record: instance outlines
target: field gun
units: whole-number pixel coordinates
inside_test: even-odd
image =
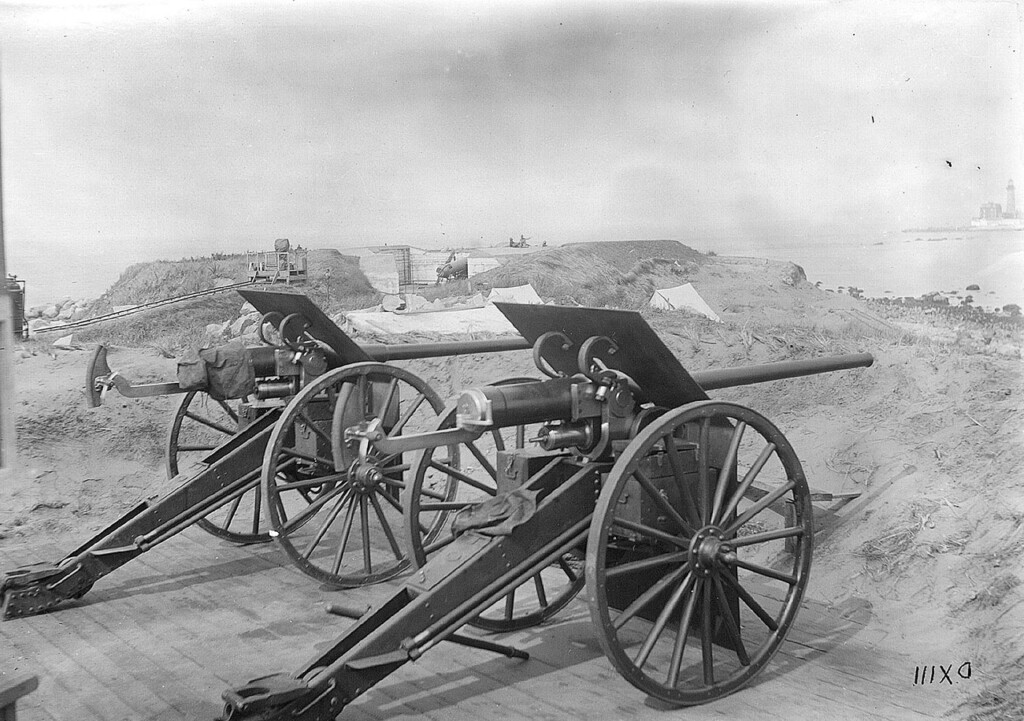
[[[334,426],[333,444],[355,454],[347,487],[359,494],[375,481],[360,465],[381,457],[411,457],[402,487],[403,531],[407,552],[418,568],[392,593],[370,610],[329,608],[356,622],[296,671],[263,676],[224,692],[224,721],[328,720],[379,681],[444,640],[522,658],[524,651],[460,632],[466,623],[492,633],[532,627],[555,615],[586,586],[591,618],[601,645],[616,669],[636,688],[675,706],[706,703],[744,687],[770,661],[793,623],[808,581],[813,541],[811,494],[797,454],[780,430],[762,415],[739,404],[709,400],[706,389],[871,365],[871,355],[857,354],[756,368],[689,374],[637,313],[619,310],[496,304],[533,348],[536,366],[547,380],[515,379],[465,390],[429,431],[392,435],[379,417]],[[312,399],[312,385],[293,399],[286,414]]]
[[[0,613],[4,619],[43,612],[68,599],[81,598],[99,578],[192,525],[236,544],[262,543],[281,533],[296,544],[329,514],[346,518],[345,537],[328,559],[299,551],[293,553],[297,566],[319,579],[343,587],[389,579],[411,565],[391,533],[402,515],[398,491],[404,470],[401,454],[362,461],[361,472],[374,474],[379,494],[348,494],[347,477],[354,457],[345,447],[332,448],[331,426],[379,417],[386,432],[395,435],[432,426],[445,405],[428,383],[386,361],[530,348],[522,338],[398,345],[358,345],[304,295],[280,291],[239,290],[240,295],[264,315],[258,331],[264,345],[247,349],[238,344],[208,350],[179,363],[178,382],[135,385],[108,367],[106,347],[98,348],[87,369],[86,396],[94,407],[112,390],[133,398],[173,394],[184,394],[172,420],[167,449],[167,471],[178,485],[165,496],[139,504],[57,563],[34,564],[0,574]],[[314,387],[297,412],[287,412],[289,400]],[[276,506],[272,522],[265,511],[268,500]],[[359,522],[355,538],[349,539],[357,514]],[[262,485],[271,486],[271,495],[265,495]]]

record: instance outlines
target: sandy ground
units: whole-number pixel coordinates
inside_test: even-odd
[[[970,664],[971,680],[935,692],[946,694],[953,715],[978,718],[1017,718],[1024,705],[1020,668],[1024,646],[1024,610],[1021,581],[1024,576],[1024,467],[1021,364],[1018,353],[935,342],[870,316],[860,302],[785,282],[751,282],[746,295],[733,294],[727,304],[710,283],[703,292],[712,305],[725,309],[722,325],[671,312],[652,312],[648,319],[686,367],[695,370],[865,350],[877,357],[871,368],[713,392],[712,397],[745,403],[769,417],[787,434],[799,454],[814,490],[862,495],[833,509],[817,539],[809,596],[839,606],[852,600],[868,603],[887,646],[916,655],[921,664]],[[166,487],[163,461],[166,430],[177,398],[129,399],[114,396],[100,409],[88,409],[82,392],[89,349],[60,351],[32,342],[14,361],[19,461],[2,492],[0,544],[48,540],[72,548],[142,499]],[[461,388],[532,371],[529,352],[403,363],[447,397]],[[109,364],[137,383],[174,379],[175,362],[152,349],[113,349]],[[719,267],[724,288],[747,269],[725,265]],[[912,683],[915,668],[907,667],[907,684]]]

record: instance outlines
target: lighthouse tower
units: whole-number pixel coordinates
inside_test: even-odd
[[[1009,218],[1017,218],[1017,211],[1015,205],[1015,191],[1012,179],[1010,179],[1006,189],[1007,193],[1007,199],[1005,209],[1004,217]]]

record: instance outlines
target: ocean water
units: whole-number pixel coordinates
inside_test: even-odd
[[[877,236],[811,238],[760,245],[746,241],[710,240],[705,248],[693,243],[698,250],[714,250],[717,254],[761,257],[798,263],[811,283],[820,281],[822,288],[858,287],[869,297],[916,297],[934,290],[972,296],[975,305],[993,309],[1013,302],[1024,307],[1024,231],[953,231],[938,233],[891,232]],[[192,255],[162,248],[141,246],[112,249],[81,247],[7,246],[7,269],[27,281],[27,305],[39,305],[67,297],[93,299],[102,294],[131,263]],[[965,291],[970,284],[980,285],[980,291]]]
[[[857,287],[868,297],[916,297],[935,291],[972,297],[974,305],[992,310],[1014,302],[1024,308],[1024,231],[952,231],[938,233],[892,232],[873,237],[825,237],[779,243],[762,247],[752,246],[748,243],[726,242],[712,244],[713,250],[723,255],[742,255],[794,262],[803,268],[809,281],[830,289]],[[979,285],[980,291],[966,291],[967,285]]]

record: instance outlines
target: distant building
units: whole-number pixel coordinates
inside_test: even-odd
[[[1024,229],[1024,223],[1016,207],[1015,196],[1015,189],[1011,178],[1006,189],[1007,194],[1005,211],[1000,204],[992,202],[985,203],[980,206],[979,217],[971,221],[971,226],[975,228],[990,229]]]
[[[999,221],[1003,216],[1002,208],[1001,204],[989,202],[981,205],[980,210],[980,215],[979,219],[991,221]]]

